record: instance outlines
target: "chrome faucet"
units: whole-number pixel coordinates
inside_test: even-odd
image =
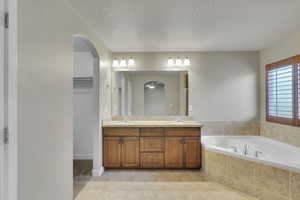
[[[124,123],[128,123],[129,119],[129,117],[125,116],[123,119]]]
[[[255,151],[255,157],[258,158],[261,153],[262,155],[262,152],[260,151]]]
[[[232,146],[229,147],[232,148],[235,153],[238,153],[238,148],[237,147],[232,145]]]
[[[247,144],[244,145],[243,154],[244,156],[248,155],[249,151],[249,145]]]

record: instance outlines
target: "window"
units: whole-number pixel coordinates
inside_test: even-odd
[[[296,56],[274,63],[270,64],[266,66],[266,104],[267,113],[266,119],[267,121],[290,125],[300,125],[300,61],[300,56]]]

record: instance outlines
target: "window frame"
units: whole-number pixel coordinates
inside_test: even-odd
[[[276,123],[294,126],[300,126],[300,114],[299,110],[300,98],[299,94],[300,94],[300,62],[300,55],[298,55],[283,60],[266,65],[265,70],[265,79],[266,101],[266,121]],[[275,117],[270,115],[269,112],[269,89],[268,72],[271,70],[287,66],[292,64],[292,86],[293,84],[292,91],[293,95],[292,100],[293,100],[292,107],[293,113],[292,118]]]
[[[294,96],[296,113],[295,114],[295,124],[296,126],[300,126],[300,95],[300,55],[296,60],[297,64],[295,64],[295,70],[294,68],[295,74],[295,82],[294,80],[295,88],[295,94]]]

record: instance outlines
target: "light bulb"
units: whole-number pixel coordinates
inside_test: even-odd
[[[185,58],[184,63],[185,66],[190,66],[190,64],[191,64],[189,59],[187,58]]]
[[[119,67],[119,61],[116,59],[114,59],[113,62],[112,66],[113,64],[113,67]]]
[[[134,59],[131,57],[130,58],[128,61],[128,65],[130,66],[133,66],[135,63]]]
[[[174,64],[174,60],[170,57],[168,60],[168,66],[173,66]]]
[[[176,66],[178,66],[182,65],[182,60],[179,58],[177,58],[176,60],[176,64],[175,62]]]
[[[120,67],[126,67],[127,65],[126,61],[123,57],[122,60],[120,62]]]

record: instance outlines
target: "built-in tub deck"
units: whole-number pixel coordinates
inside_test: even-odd
[[[289,145],[260,136],[203,136],[202,140],[202,144],[204,148],[203,152],[204,162],[204,169],[208,179],[211,180],[216,181],[256,197],[263,200],[283,199],[290,200],[296,200],[300,199],[300,148]]]

